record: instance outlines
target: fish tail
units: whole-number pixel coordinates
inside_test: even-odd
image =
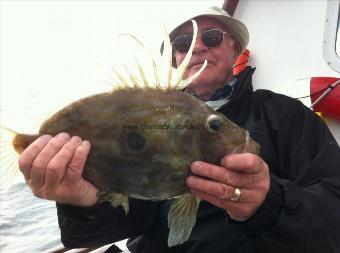
[[[19,170],[18,162],[19,154],[31,143],[36,139],[37,139],[38,135],[30,135],[20,134],[12,130],[2,126],[0,126],[0,185],[2,189],[8,189],[18,177],[20,175]]]

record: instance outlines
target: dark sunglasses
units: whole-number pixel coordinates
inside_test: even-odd
[[[216,47],[219,46],[222,42],[224,38],[224,34],[229,34],[224,31],[220,29],[210,29],[208,30],[202,31],[200,35],[199,33],[198,36],[202,38],[201,39],[204,45],[210,48]],[[193,38],[193,34],[185,34],[177,37],[173,40],[172,44],[174,48],[177,52],[182,53],[188,52],[189,49],[191,45]]]

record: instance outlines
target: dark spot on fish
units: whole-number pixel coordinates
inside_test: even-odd
[[[146,144],[146,139],[141,134],[134,132],[132,132],[127,135],[126,142],[128,150],[135,152],[139,152],[143,150],[145,148]]]

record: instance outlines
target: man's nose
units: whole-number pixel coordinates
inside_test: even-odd
[[[200,36],[198,36],[193,50],[193,53],[199,53],[207,51],[209,49],[202,41]]]

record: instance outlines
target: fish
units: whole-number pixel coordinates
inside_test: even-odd
[[[246,152],[259,153],[259,145],[250,137],[248,132],[235,124],[226,117],[212,109],[199,99],[182,91],[186,86],[203,71],[207,63],[192,77],[188,79],[182,79],[185,70],[190,60],[197,34],[197,23],[193,20],[194,39],[186,57],[178,68],[178,78],[173,78],[171,58],[172,54],[170,41],[167,34],[164,39],[165,47],[168,51],[169,65],[167,83],[165,87],[160,84],[157,74],[157,66],[152,58],[155,75],[155,83],[151,83],[146,77],[142,67],[138,64],[139,74],[142,81],[134,74],[128,71],[129,81],[120,72],[115,71],[121,85],[112,91],[89,96],[76,101],[61,109],[42,124],[38,133],[31,135],[18,133],[12,130],[0,128],[10,135],[10,145],[19,154],[41,135],[48,134],[54,136],[61,132],[65,132],[72,136],[76,135],[91,142],[91,149],[83,171],[83,177],[99,189],[98,196],[99,202],[108,201],[115,207],[122,206],[127,216],[129,212],[129,198],[153,201],[172,200],[168,215],[168,225],[169,229],[168,246],[171,247],[187,241],[195,224],[200,199],[191,194],[189,189],[186,185],[186,179],[190,174],[190,166],[192,162],[199,160],[214,164],[219,164],[221,158],[228,154]],[[137,38],[137,42],[144,46]],[[6,174],[3,170],[1,176]]]

